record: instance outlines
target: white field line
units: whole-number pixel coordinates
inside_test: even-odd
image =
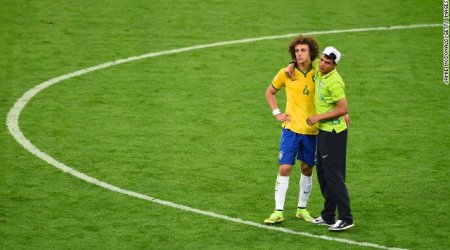
[[[41,83],[28,91],[23,96],[18,99],[9,112],[7,116],[7,126],[10,133],[18,143],[31,153],[53,166],[61,170],[87,182],[104,188],[112,191],[177,209],[207,216],[233,222],[270,230],[309,237],[348,244],[381,249],[403,249],[401,248],[392,248],[372,243],[356,241],[322,235],[316,235],[305,232],[299,232],[287,228],[266,226],[262,224],[231,217],[207,211],[204,211],[168,201],[158,199],[118,187],[89,176],[74,169],[56,160],[52,157],[43,152],[31,143],[24,135],[20,129],[19,124],[19,118],[22,111],[29,101],[36,95],[43,90],[51,86],[64,80],[68,79],[113,66],[142,59],[183,52],[214,47],[253,42],[293,37],[300,33],[292,33],[283,35],[262,37],[220,42],[176,49],[140,55],[108,62],[56,77]],[[413,25],[365,28],[338,30],[306,32],[302,34],[316,35],[378,31],[382,31],[423,28],[439,27],[443,24],[415,24]]]

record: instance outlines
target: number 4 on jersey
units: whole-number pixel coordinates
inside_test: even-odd
[[[305,85],[305,87],[303,91],[303,94],[309,96],[309,91],[307,87],[307,85]]]

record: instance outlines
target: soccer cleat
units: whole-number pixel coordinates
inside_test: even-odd
[[[348,229],[354,226],[354,224],[346,221],[341,220],[337,220],[335,224],[334,224],[327,229],[330,231],[343,231]]]
[[[301,219],[302,219],[308,222],[312,222],[314,219],[314,218],[310,216],[309,212],[305,209],[302,209],[298,208],[296,214],[296,218]]]
[[[282,222],[284,218],[283,217],[283,212],[281,211],[274,211],[270,216],[270,217],[264,220],[264,223],[267,224],[274,225],[272,224],[280,223]]]
[[[314,221],[310,221],[314,224],[319,225],[331,226],[333,225],[328,223],[324,220],[323,219],[321,216],[315,219],[312,220]]]

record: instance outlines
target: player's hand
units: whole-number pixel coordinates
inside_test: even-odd
[[[275,116],[276,119],[281,122],[290,122],[290,115],[286,113],[281,113],[283,114],[279,114]]]
[[[318,122],[319,120],[317,116],[314,116],[307,118],[306,122],[308,125],[312,126]]]
[[[351,123],[351,120],[349,114],[347,114],[343,116],[344,119],[347,125],[347,127],[350,127]]]
[[[295,72],[295,63],[290,63],[287,67],[285,71],[285,74],[288,78],[293,79]]]

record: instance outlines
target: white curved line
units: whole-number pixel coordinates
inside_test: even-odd
[[[355,245],[383,249],[402,249],[400,248],[392,248],[372,243],[355,241],[351,240],[331,237],[323,235],[316,235],[305,232],[300,232],[285,228],[279,227],[271,227],[257,223],[197,209],[168,201],[158,199],[118,187],[89,176],[74,169],[56,160],[52,157],[43,152],[31,143],[24,135],[20,129],[19,124],[19,118],[20,114],[29,101],[36,95],[43,90],[61,81],[120,64],[147,58],[201,49],[229,45],[292,37],[298,35],[297,33],[283,35],[262,37],[220,42],[176,49],[135,56],[108,62],[98,65],[53,78],[38,85],[26,92],[23,96],[18,99],[9,112],[7,116],[7,126],[9,131],[19,144],[31,153],[53,166],[61,170],[87,182],[115,192],[123,194],[162,205],[211,217],[256,227],[271,230],[292,234]],[[339,30],[321,31],[314,31],[303,33],[313,35],[378,31],[421,28],[438,27],[443,26],[440,24],[415,24],[413,25],[364,28]]]

